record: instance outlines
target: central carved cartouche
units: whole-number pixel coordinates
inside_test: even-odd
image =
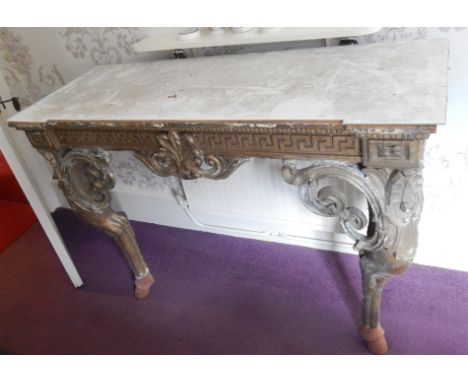
[[[169,176],[175,176],[184,179],[194,179],[202,177],[212,179],[224,179],[228,176],[247,159],[235,158],[219,155],[204,155],[202,151],[198,148],[192,135],[186,133],[180,134],[173,130],[166,133],[162,133],[157,136],[159,147],[153,151],[144,151],[135,153],[135,156],[139,159],[158,175],[166,177]]]

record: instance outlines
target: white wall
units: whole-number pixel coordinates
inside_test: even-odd
[[[115,204],[125,210],[132,219],[185,228],[197,229],[245,237],[351,252],[351,242],[341,231],[335,219],[317,217],[301,206],[295,188],[284,183],[279,174],[280,161],[256,159],[244,165],[228,179],[223,181],[183,181],[183,191],[175,179],[160,178],[150,172],[127,153],[114,153],[112,162],[118,181],[114,193]],[[359,38],[361,43],[405,39],[436,38],[450,38],[450,56],[448,124],[441,127],[439,133],[428,140],[425,175],[426,203],[422,218],[420,248],[416,261],[420,263],[468,271],[468,256],[463,256],[464,242],[462,232],[463,226],[459,222],[461,209],[466,209],[462,196],[468,192],[467,103],[468,76],[467,29],[425,28],[385,28],[376,34]],[[132,43],[147,35],[157,33],[169,33],[172,28],[0,28],[0,68],[10,86],[11,92],[30,102],[34,101],[83,73],[94,65],[166,58],[170,56],[170,52],[135,56],[130,47]],[[39,185],[51,210],[66,203],[50,180],[50,170],[21,136],[19,146],[33,168]],[[266,45],[199,49],[195,55],[229,54],[272,48]],[[172,190],[186,195],[192,217],[203,225],[195,223],[173,197]],[[16,58],[8,49],[14,39],[18,48]],[[294,43],[294,46],[319,46],[318,42]],[[276,49],[288,48],[292,44],[274,44]],[[352,195],[358,204],[363,202],[359,195]]]

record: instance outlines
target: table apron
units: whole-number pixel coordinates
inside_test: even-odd
[[[361,163],[368,167],[405,168],[419,167],[424,153],[424,143],[429,133],[409,131],[404,133],[400,132],[378,131],[366,129],[355,130],[342,128],[326,129],[312,129],[296,128],[289,129],[277,128],[231,129],[197,129],[131,129],[87,128],[83,127],[75,128],[49,128],[38,130],[27,130],[26,133],[33,147],[40,150],[53,150],[78,148],[89,149],[98,148],[111,151],[156,152],[162,148],[162,142],[170,133],[178,137],[189,137],[193,142],[193,147],[203,155],[227,156],[234,158],[263,158],[317,160],[326,159],[341,160],[353,163]]]

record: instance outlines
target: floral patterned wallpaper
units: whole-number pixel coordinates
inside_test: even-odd
[[[35,28],[0,28],[0,70],[4,76],[12,94],[20,98],[24,107],[47,95],[88,70],[94,65],[105,64],[114,64],[139,60],[132,48],[132,44],[142,38],[138,33],[138,28],[38,28],[43,35],[35,37]],[[50,49],[44,51],[40,50],[38,46],[45,46]],[[53,54],[47,54],[52,50]]]
[[[95,65],[104,64],[114,64],[121,63],[123,57],[136,55],[131,46],[139,40],[137,36],[138,28],[74,28],[66,28],[58,32],[60,36],[64,41],[66,50],[76,59],[83,59],[89,56]]]
[[[112,156],[112,166],[118,179],[123,184],[130,187],[136,187],[143,191],[157,192],[166,189],[177,189],[179,186],[179,182],[173,177],[159,177],[149,170],[147,166],[142,165],[138,160],[136,160],[126,152],[114,152]]]
[[[40,63],[35,61],[29,47],[25,44],[21,36],[8,28],[0,28],[0,69],[12,93],[21,97],[23,105],[28,105],[36,101],[56,89],[66,84],[55,63],[50,64]]]

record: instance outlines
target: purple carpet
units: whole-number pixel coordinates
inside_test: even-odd
[[[118,248],[108,236],[83,223],[70,210],[59,209],[53,215],[85,283],[81,289],[73,289],[39,226],[35,226],[19,241],[0,255],[0,352],[26,354],[333,354],[369,354],[358,334],[361,288],[358,260],[355,256],[173,228],[144,223],[132,222],[141,249],[156,280],[148,300],[138,301],[132,298],[132,277]],[[415,265],[405,275],[391,279],[386,285],[382,306],[382,323],[386,331],[390,354],[468,354],[468,273]]]

